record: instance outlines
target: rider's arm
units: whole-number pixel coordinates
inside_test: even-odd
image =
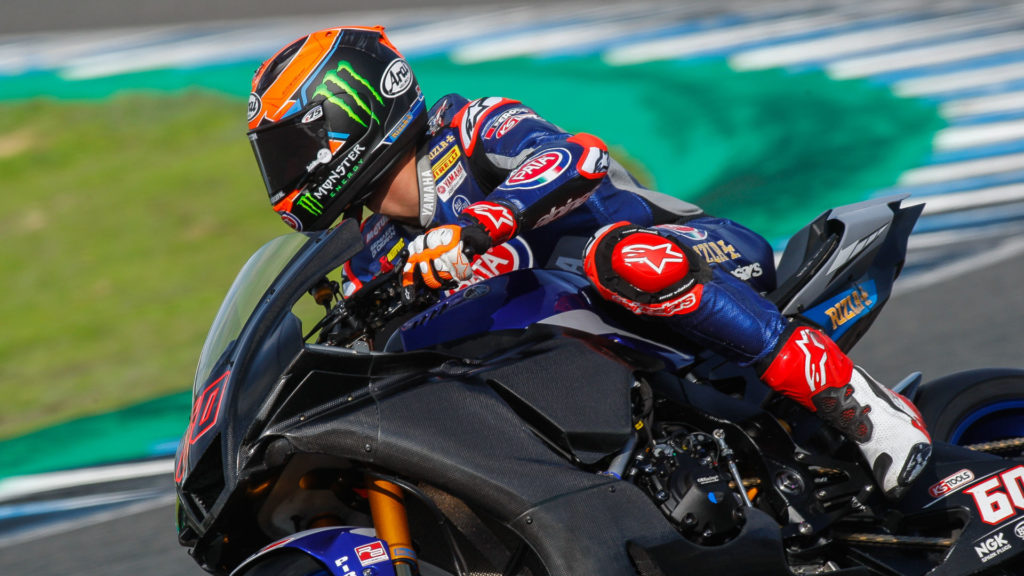
[[[610,164],[606,146],[596,137],[586,134],[569,134],[537,116],[532,110],[515,101],[499,98],[486,98],[466,103],[452,118],[450,126],[457,130],[461,146],[469,158],[473,174],[485,189],[493,189],[484,200],[471,204],[460,212],[458,224],[438,226],[413,240],[409,247],[409,258],[403,271],[403,285],[413,285],[419,277],[427,287],[435,288],[472,278],[472,259],[496,245],[506,242],[518,234],[550,223],[582,205],[606,176]]]
[[[470,102],[454,116],[452,126],[458,128],[463,147],[469,155],[475,174],[482,174],[494,188],[484,201],[475,203],[463,210],[460,219],[463,225],[479,224],[488,232],[493,244],[499,244],[522,232],[545,225],[583,204],[607,174],[609,162],[607,148],[601,140],[589,134],[570,134],[538,116],[535,112],[515,101],[493,98]]]

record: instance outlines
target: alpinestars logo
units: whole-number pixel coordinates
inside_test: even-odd
[[[506,239],[514,234],[516,227],[515,217],[510,209],[502,205],[483,202],[479,202],[469,206],[464,210],[464,214],[468,214],[474,217],[485,226],[492,238],[499,238]]]
[[[667,264],[685,262],[685,256],[670,242],[666,242],[658,245],[636,244],[625,247],[622,251],[624,262],[628,264],[645,264],[660,275]]]
[[[803,353],[805,362],[805,378],[812,393],[826,386],[826,371],[827,353],[824,345],[810,329],[802,329],[799,334],[799,338],[796,343]]]
[[[323,96],[326,102],[333,104],[345,111],[349,117],[362,126],[366,128],[371,120],[380,124],[380,120],[371,108],[372,102],[365,101],[354,84],[361,86],[364,93],[368,92],[383,107],[384,102],[381,96],[368,80],[357,73],[349,62],[343,61],[338,64],[336,71],[328,72],[321,83],[314,91],[314,96]],[[347,96],[353,101],[350,105],[341,95]],[[330,86],[336,87],[333,91]],[[345,77],[341,76],[344,71]]]

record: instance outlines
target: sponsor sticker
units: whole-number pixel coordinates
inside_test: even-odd
[[[760,263],[754,263],[746,266],[740,266],[730,272],[734,277],[747,282],[753,278],[761,277],[763,274],[763,270]]]
[[[457,195],[452,202],[452,207],[456,215],[461,214],[470,204],[468,198],[462,195]]]
[[[835,330],[871,308],[874,303],[871,299],[867,291],[858,287],[838,301],[829,308],[824,311],[831,321],[831,329]]]
[[[667,240],[658,244],[635,243],[628,244],[624,242],[625,246],[621,250],[621,258],[624,263],[633,267],[645,267],[657,274],[663,274],[666,265],[676,263],[684,263],[686,260],[684,254],[671,242]]]
[[[533,267],[533,255],[529,245],[521,238],[517,237],[505,243],[493,247],[473,261],[472,267],[474,274],[472,278],[459,284],[455,289],[446,292],[446,296],[459,291],[485,280],[517,270]],[[479,294],[480,295],[486,294],[486,291]]]
[[[386,69],[382,77],[380,88],[383,95],[388,98],[396,98],[406,92],[413,84],[414,76],[408,63],[403,59],[396,59],[391,62]]]
[[[459,162],[452,171],[439,182],[436,188],[437,195],[442,201],[447,202],[453,192],[465,179],[467,174],[464,163]]]
[[[262,107],[262,102],[260,96],[254,92],[249,94],[248,105],[248,112],[247,121],[251,122],[259,113]]]
[[[1016,536],[1020,539],[1024,540],[1024,521],[1020,521],[1014,528],[1014,532]]]
[[[427,127],[429,135],[436,135],[442,127],[444,122],[444,116],[450,106],[450,102],[446,97],[437,107],[437,109],[428,121]]]
[[[420,221],[424,226],[431,221],[435,210],[437,200],[435,186],[435,180],[430,170],[422,170],[419,175],[420,183]]]
[[[438,180],[450,169],[456,164],[461,155],[459,150],[457,147],[452,149],[447,153],[436,163],[432,165],[431,169],[434,180]]]
[[[1012,549],[1012,545],[1006,540],[1005,533],[1001,532],[1000,533],[975,543],[974,549],[980,561],[985,563]]]
[[[468,154],[472,154],[477,138],[477,130],[480,122],[497,106],[512,102],[499,97],[490,97],[487,98],[475,100],[467,105],[463,111],[460,126],[460,136],[462,145]]]
[[[381,562],[385,561],[389,559],[387,552],[382,543],[380,541],[357,547],[354,550],[360,562],[364,567]]]
[[[688,239],[695,241],[702,241],[708,238],[707,232],[690,226],[666,224],[657,227],[675,232]]]
[[[561,206],[556,206],[538,220],[534,227],[540,227],[560,218],[584,204],[588,200],[589,195],[574,199]]]
[[[454,135],[448,134],[445,138],[432,147],[428,154],[428,159],[432,161],[444,152],[455,140]]]
[[[951,494],[965,487],[975,480],[975,476],[971,470],[967,469],[962,469],[947,477],[930,487],[928,491],[933,498],[937,498]]]
[[[307,123],[315,121],[323,116],[323,110],[322,106],[316,106],[316,107],[308,111],[303,117],[301,121],[303,123]]]
[[[535,188],[551,182],[564,172],[569,164],[571,156],[567,149],[555,148],[541,153],[527,160],[514,172],[508,177],[504,184],[505,188]]]
[[[728,244],[723,239],[716,242],[707,242],[699,244],[693,246],[693,249],[705,259],[709,264],[718,264],[742,258],[742,255],[735,248],[732,244]]]

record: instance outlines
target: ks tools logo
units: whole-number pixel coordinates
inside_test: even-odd
[[[359,85],[383,106],[384,102],[381,96],[368,80],[356,72],[350,63],[342,60],[338,65],[336,71],[327,72],[322,82],[314,91],[314,96],[322,96],[328,102],[337,106],[347,113],[349,117],[362,126],[367,128],[369,121],[381,122],[371,108],[372,102],[365,101],[355,85]],[[351,105],[341,96],[345,95],[352,100]]]

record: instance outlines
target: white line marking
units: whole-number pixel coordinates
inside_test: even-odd
[[[453,62],[468,64],[513,57],[544,54],[577,46],[592,45],[663,26],[667,19],[680,11],[671,6],[671,11],[664,9],[664,5],[648,5],[638,18],[633,6],[628,12],[602,10],[596,15],[602,18],[614,20],[606,22],[595,21],[559,26],[551,29],[528,31],[496,39],[469,43],[454,50],[450,55]]]
[[[0,505],[0,519],[29,517],[58,512],[67,512],[126,502],[136,502],[162,495],[168,490],[159,491],[150,489],[117,492],[65,498]]]
[[[1009,240],[998,246],[976,254],[947,266],[943,266],[911,277],[898,279],[894,286],[894,297],[902,296],[920,289],[927,288],[946,281],[965,277],[971,272],[995,265],[1024,253],[1024,237]]]
[[[848,23],[852,18],[848,15],[830,13],[823,15],[791,17],[740,25],[637,43],[608,51],[604,56],[604,61],[611,65],[626,65],[655,60],[683,58],[705,52],[724,49],[733,46],[801,33],[826,29]]]
[[[957,90],[987,86],[1024,78],[1024,63],[1016,62],[1007,64],[977,68],[957,72],[920,77],[896,82],[893,86],[894,92],[900,96],[909,97],[930,95]]]
[[[136,463],[122,464],[49,473],[11,477],[0,480],[0,502],[37,493],[90,484],[160,475],[174,473],[174,459],[162,459]]]
[[[738,53],[730,59],[730,64],[737,70],[760,69],[833,59],[869,50],[874,51],[934,38],[981,31],[997,26],[1005,26],[1006,22],[1017,19],[1015,12],[1001,8],[976,13],[937,17],[924,20],[848,33],[841,33],[823,38],[756,49]]]
[[[899,177],[899,186],[911,186],[936,183],[1024,169],[1024,153],[1017,153],[965,161],[924,166],[906,171]]]
[[[838,61],[826,67],[829,74],[836,79],[860,78],[872,75],[952,62],[1017,50],[1024,49],[1024,34],[1017,31],[968,40],[952,42],[864,57]]]
[[[951,193],[933,196],[909,198],[905,206],[911,206],[925,204],[923,215],[931,215],[1012,203],[1024,201],[1024,183],[986,188],[967,192]]]
[[[166,507],[170,508],[176,502],[173,493],[150,500],[82,518],[59,523],[20,533],[4,538],[0,538],[0,549],[32,541],[51,537],[87,527],[144,513]],[[170,509],[167,513],[170,517]]]
[[[952,100],[941,105],[940,109],[943,116],[949,118],[955,118],[990,113],[1006,112],[1024,109],[1024,91],[1011,92],[958,100]]]
[[[957,126],[944,129],[936,134],[933,144],[935,149],[941,151],[967,148],[1024,138],[1024,119],[1011,121],[964,126]]]

